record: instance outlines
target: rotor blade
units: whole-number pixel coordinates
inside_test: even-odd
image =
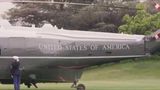
[[[0,2],[12,2],[14,0],[0,0]]]
[[[89,4],[79,3],[65,2],[56,2],[52,0],[50,1],[40,1],[26,0],[8,0],[11,1],[13,3],[40,3],[53,4],[63,4],[76,5],[80,5],[84,6],[95,5],[93,4]],[[5,0],[3,0],[3,1],[4,1]]]
[[[122,6],[116,6],[112,5],[114,6],[104,6],[107,7],[118,8],[123,9],[136,10],[143,10],[141,9],[135,8]]]
[[[35,3],[39,4],[37,3],[46,4],[58,4],[71,5],[75,5],[86,6],[90,6],[91,5],[93,6],[97,5],[92,3],[92,4],[79,3],[65,2],[57,2],[53,0],[44,1],[36,0],[37,1],[31,0],[0,0],[0,2],[6,2],[19,3]],[[116,8],[129,9],[136,9],[134,8],[125,7],[117,6],[113,6],[115,5],[111,6],[109,5],[104,7],[108,7]],[[137,10],[138,10],[138,9],[137,8]]]

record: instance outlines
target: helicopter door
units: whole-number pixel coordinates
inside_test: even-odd
[[[24,41],[26,41],[24,37],[10,37],[9,40],[9,46],[8,44],[9,48],[9,54],[12,55],[24,55],[26,44],[26,42]]]
[[[0,56],[6,55],[7,50],[8,46],[8,38],[0,38]]]

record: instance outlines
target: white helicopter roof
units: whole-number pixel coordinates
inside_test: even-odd
[[[16,26],[12,26],[10,27],[0,28],[0,37],[24,37],[33,38],[31,37],[38,38],[49,38],[62,39],[75,40],[73,39],[80,40],[84,39],[89,40],[117,40],[119,41],[124,40],[128,40],[139,41],[143,39],[144,37],[144,35],[134,35],[124,34],[110,33],[98,32],[86,31],[70,30],[59,29],[55,26],[56,27],[46,27],[46,26],[41,28],[29,27],[22,27]]]
[[[47,23],[48,24],[44,24],[42,28],[53,28],[53,26],[52,25]]]

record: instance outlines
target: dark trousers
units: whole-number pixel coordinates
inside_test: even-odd
[[[20,75],[13,75],[13,80],[14,86],[14,90],[20,90]]]

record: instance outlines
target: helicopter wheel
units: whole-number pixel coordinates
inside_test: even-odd
[[[85,85],[83,84],[78,84],[77,88],[76,86],[77,90],[85,90]]]

